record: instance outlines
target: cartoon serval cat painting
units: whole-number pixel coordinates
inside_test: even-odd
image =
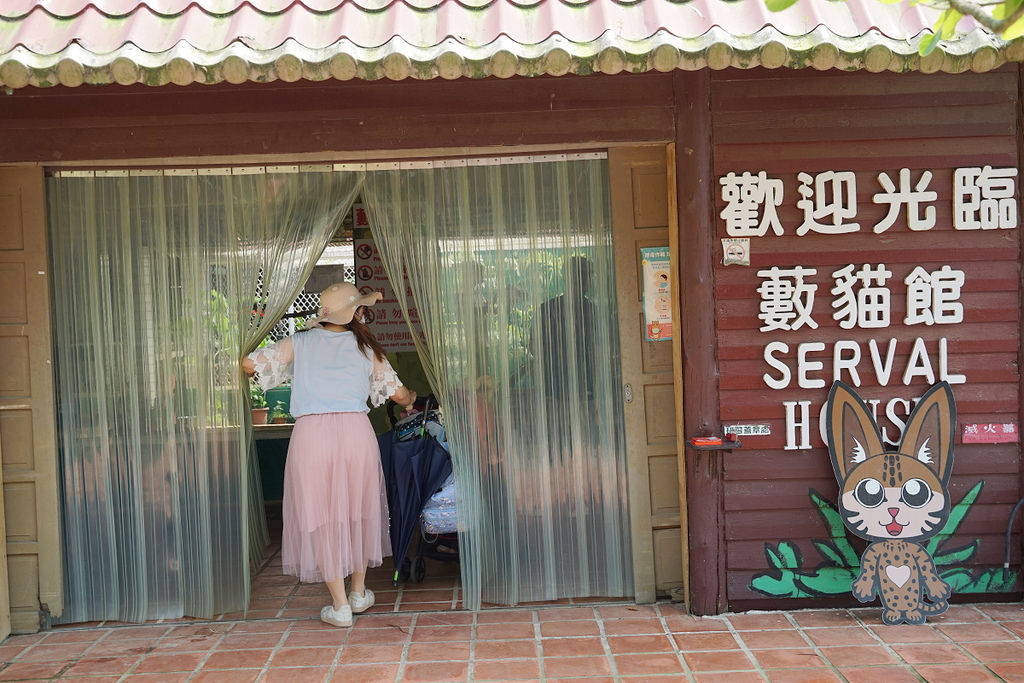
[[[897,452],[886,452],[876,425],[867,407],[848,385],[837,381],[833,385],[828,398],[826,430],[831,461],[840,489],[838,505],[845,525],[855,534],[871,542],[861,558],[861,572],[852,584],[853,595],[861,602],[870,602],[878,593],[883,606],[882,621],[887,624],[922,624],[927,617],[942,614],[947,608],[951,587],[938,576],[931,556],[919,542],[940,532],[950,513],[950,498],[947,487],[952,467],[955,426],[955,404],[950,386],[945,381],[930,388],[911,413]]]

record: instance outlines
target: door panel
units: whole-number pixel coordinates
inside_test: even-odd
[[[59,531],[55,420],[54,415],[48,268],[43,174],[40,168],[1,168],[0,173],[0,290],[5,294],[0,302],[0,355],[7,365],[0,377],[0,455],[2,462],[4,533],[0,538],[2,585],[0,600],[0,628],[6,622],[14,633],[36,632],[46,614],[59,615],[63,610]]]
[[[684,573],[677,439],[676,355],[673,342],[646,342],[643,325],[641,248],[670,246],[671,202],[669,170],[665,145],[614,149],[608,152],[616,255],[616,280],[620,285],[618,298],[623,379],[631,399],[624,404],[629,480],[629,493],[636,602],[653,602],[657,593],[683,587]]]

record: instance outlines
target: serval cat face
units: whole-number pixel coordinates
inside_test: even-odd
[[[840,508],[845,522],[855,533],[870,540],[898,539],[907,540],[928,538],[942,528],[949,515],[948,501],[944,488],[931,469],[919,461],[897,454],[882,454],[867,459],[852,470],[844,483],[840,498]]]
[[[952,393],[947,383],[936,384],[919,402],[909,418],[898,452],[885,452],[876,425],[866,407],[851,389],[841,382],[836,382],[831,390],[828,407],[828,432],[830,455],[840,489],[839,507],[846,525],[854,534],[871,541],[894,539],[916,541],[928,538],[940,530],[948,518],[950,509],[947,485],[951,468],[954,421]]]

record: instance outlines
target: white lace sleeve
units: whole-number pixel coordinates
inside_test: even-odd
[[[387,359],[381,361],[375,361],[371,381],[369,400],[372,406],[380,406],[403,386],[399,378]]]
[[[254,361],[257,375],[257,382],[264,391],[279,385],[292,378],[292,371],[294,356],[294,351],[291,338],[287,338],[277,343],[258,349],[247,356]]]

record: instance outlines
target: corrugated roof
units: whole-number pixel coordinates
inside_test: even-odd
[[[886,5],[876,0],[802,0],[781,14],[768,12],[762,0],[19,0],[1,0],[0,5],[0,85],[10,87],[120,83],[175,84],[284,80],[449,78],[633,71],[740,67],[946,71],[985,71],[1024,57],[1021,41],[1006,44],[965,20],[967,31],[923,59],[916,54],[919,41],[930,33],[938,13],[919,4]]]

